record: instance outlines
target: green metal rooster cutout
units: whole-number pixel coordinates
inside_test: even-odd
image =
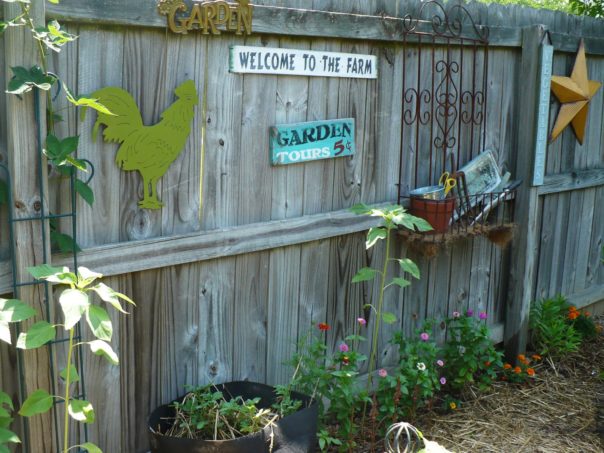
[[[151,126],[145,126],[135,101],[129,93],[119,87],[106,87],[92,93],[91,97],[96,99],[111,111],[113,115],[99,113],[92,132],[92,139],[96,142],[99,126],[105,126],[103,136],[105,141],[120,143],[116,157],[116,163],[124,171],[138,171],[143,179],[143,199],[138,203],[139,207],[147,209],[159,209],[164,205],[157,197],[157,183],[183,150],[190,132],[195,107],[198,103],[197,91],[193,80],[187,80],[175,89],[175,94],[178,99],[162,113],[160,122]]]

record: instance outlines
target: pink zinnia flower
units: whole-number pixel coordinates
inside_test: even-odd
[[[420,334],[420,337],[422,341],[428,341],[429,339],[429,334],[425,332],[424,332]]]
[[[485,312],[480,312],[479,314],[479,318],[480,320],[484,320],[487,319],[487,313]]]
[[[349,351],[349,348],[347,344],[345,343],[341,343],[339,346],[339,350],[344,353]]]
[[[453,314],[453,318],[459,318],[461,316],[460,313],[461,312],[454,311]]]
[[[385,378],[388,374],[387,370],[382,368],[382,369],[379,370],[378,373],[380,377]]]
[[[364,326],[368,323],[367,322],[364,318],[357,318],[357,323],[358,321],[359,325]]]
[[[438,361],[436,362],[439,367],[443,367],[444,365],[444,364],[443,360],[439,359],[440,360],[436,360]]]
[[[440,379],[440,383],[441,385],[445,385],[447,381],[445,377],[441,377]]]

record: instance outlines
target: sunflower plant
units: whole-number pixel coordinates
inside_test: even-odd
[[[113,327],[108,313],[104,306],[95,302],[94,294],[105,304],[126,315],[122,302],[134,305],[133,301],[125,295],[115,291],[100,281],[102,275],[80,266],[77,273],[70,272],[67,267],[55,267],[44,265],[28,268],[29,273],[37,279],[65,287],[57,299],[62,312],[63,318],[62,323],[52,324],[47,321],[38,321],[19,334],[16,344],[17,349],[30,350],[42,347],[56,338],[58,328],[67,332],[68,338],[67,360],[65,366],[59,374],[65,383],[65,393],[61,395],[52,395],[45,389],[37,389],[28,396],[18,411],[19,415],[29,417],[48,412],[56,402],[62,402],[64,420],[63,443],[61,451],[65,453],[78,447],[91,453],[101,453],[101,448],[90,442],[69,446],[70,418],[81,423],[93,423],[96,417],[92,403],[73,396],[73,389],[80,379],[74,359],[76,348],[88,347],[93,354],[103,357],[115,366],[119,364],[118,356],[111,346]],[[24,302],[16,299],[0,299],[0,340],[12,344],[9,324],[21,322],[36,316],[36,311]],[[0,453],[8,452],[7,443],[20,443],[19,439],[9,428],[11,421],[12,400],[5,394],[0,391]],[[90,341],[75,342],[75,334],[78,326],[83,324],[87,325],[94,339]]]

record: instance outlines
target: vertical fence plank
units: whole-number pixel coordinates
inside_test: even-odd
[[[301,262],[301,246],[293,246],[270,251],[269,295],[268,304],[268,336],[267,349],[272,352],[267,355],[267,382],[274,384],[286,383],[290,378],[292,370],[284,364],[293,354],[297,339],[300,274]],[[273,192],[271,219],[299,217],[303,212],[304,164],[271,167]],[[288,124],[306,121],[309,81],[307,77],[293,77],[281,76],[277,81],[275,124]],[[290,48],[307,49],[309,44],[282,38],[279,47]]]
[[[523,29],[522,56],[520,71],[525,80],[525,95],[519,106],[518,116],[519,132],[517,148],[515,175],[525,181],[518,192],[516,203],[516,214],[519,227],[513,245],[513,260],[515,264],[511,270],[512,287],[506,313],[506,323],[504,336],[508,358],[513,358],[525,349],[528,335],[528,318],[531,301],[534,295],[534,287],[537,262],[538,232],[538,196],[535,189],[530,184],[534,160],[534,148],[537,119],[537,105],[540,44],[545,33],[545,29],[541,25]]]

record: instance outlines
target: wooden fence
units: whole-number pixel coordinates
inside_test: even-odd
[[[194,79],[200,98],[187,146],[157,186],[164,208],[154,212],[137,206],[142,189],[138,173],[122,173],[115,164],[115,145],[91,141],[92,118],[81,121],[69,110],[56,135],[80,135],[79,155],[95,164],[93,209],[78,200],[78,240],[83,249],[79,262],[108,276],[107,283],[132,297],[138,305],[131,315],[117,319],[115,341],[122,366],[110,367],[97,357],[84,361],[87,392],[102,423],[91,426],[91,437],[107,452],[140,452],[148,447],[144,421],[152,409],[182,393],[184,385],[244,379],[273,383],[285,382],[293,371],[283,364],[295,349],[295,343],[317,321],[329,322],[328,347],[333,347],[347,334],[375,291],[371,284],[351,284],[352,277],[360,267],[379,261],[382,251],[367,253],[363,235],[376,221],[353,215],[347,209],[355,203],[396,202],[399,182],[399,164],[412,158],[401,138],[403,81],[418,64],[416,43],[402,44],[401,17],[419,11],[419,2],[376,0],[338,0],[256,1],[252,36],[167,33],[165,18],[159,15],[152,0],[66,0],[46,7],[46,18],[57,18],[80,38],[53,57],[52,67],[76,93],[88,93],[109,85],[124,87],[137,101],[145,124],[155,124],[172,101],[174,88],[185,79]],[[469,4],[476,23],[490,26],[488,93],[485,146],[496,151],[500,166],[524,181],[516,202],[518,227],[512,249],[501,249],[482,237],[462,239],[429,260],[398,238],[394,247],[397,255],[410,257],[419,264],[423,278],[404,290],[388,290],[386,308],[398,314],[400,322],[383,330],[380,346],[382,364],[392,363],[393,355],[387,341],[394,330],[412,331],[426,317],[442,318],[456,310],[487,310],[496,341],[506,339],[511,351],[524,347],[529,301],[562,292],[581,308],[604,300],[604,274],[599,255],[603,237],[604,168],[603,95],[600,91],[591,104],[585,145],[579,146],[570,130],[548,147],[544,185],[532,186],[540,44],[550,38],[555,48],[553,74],[568,75],[581,36],[585,36],[590,80],[604,80],[604,28],[601,21],[542,11]],[[378,80],[232,74],[228,70],[229,47],[238,44],[370,54],[378,57]],[[268,128],[276,124],[355,117],[357,153],[353,157],[271,168],[268,158]],[[24,107],[2,93],[0,97],[0,159],[26,162],[35,150],[8,112]],[[12,292],[5,207],[0,211],[0,295]],[[15,356],[1,347],[0,387],[16,392]],[[50,176],[48,206],[57,213],[69,206],[66,185]],[[0,85],[5,87],[18,48],[1,37]],[[29,204],[34,194],[25,170],[13,179],[17,203]],[[19,269],[40,257],[34,252],[20,255]],[[53,264],[70,264],[69,256],[53,255]],[[30,359],[26,374],[43,374]],[[559,107],[551,102],[550,130]]]

